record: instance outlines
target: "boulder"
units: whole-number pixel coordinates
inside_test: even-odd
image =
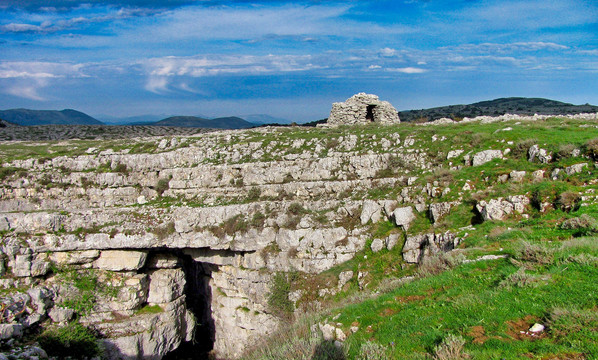
[[[5,340],[13,338],[20,338],[23,334],[23,325],[19,324],[15,324],[11,323],[12,324],[0,324],[0,340]]]
[[[565,173],[570,176],[571,175],[578,173],[581,173],[584,168],[589,164],[585,163],[578,163],[565,168]]]
[[[393,215],[395,222],[397,226],[402,226],[404,230],[408,230],[411,223],[416,217],[411,206],[407,207],[398,208],[393,211]]]
[[[137,270],[144,266],[147,258],[147,251],[135,251],[113,250],[103,250],[99,257],[94,263],[95,267],[103,270],[118,271],[128,271]]]
[[[372,252],[376,253],[383,249],[385,244],[384,245],[384,241],[380,239],[374,239],[371,244],[371,248]]]
[[[511,182],[515,182],[517,183],[522,182],[526,174],[526,171],[518,171],[514,170],[509,173],[509,178]]]
[[[486,150],[475,154],[472,161],[472,166],[478,166],[484,164],[493,160],[494,159],[501,159],[503,158],[503,154],[501,150]]]
[[[363,204],[362,212],[360,218],[362,225],[366,225],[370,220],[374,223],[378,222],[381,218],[381,214],[382,206],[375,201],[369,200],[365,200]]]
[[[387,250],[391,250],[395,247],[398,242],[400,235],[401,234],[395,233],[394,234],[390,234],[385,240],[385,243]]]
[[[429,205],[429,216],[433,223],[435,223],[445,216],[450,212],[451,208],[458,204],[457,202],[443,202],[441,203],[434,203]]]
[[[510,196],[505,199],[501,198],[488,200],[488,202],[484,201],[480,201],[476,206],[476,208],[482,216],[484,220],[502,220],[507,216],[514,212],[523,213],[527,205],[529,205],[530,201],[525,195],[517,195],[515,196]]]
[[[552,156],[547,150],[543,149],[541,149],[537,144],[532,146],[531,146],[528,151],[528,161],[532,162],[537,160],[538,161],[545,164],[550,162],[552,160]]]
[[[73,318],[74,314],[74,310],[69,308],[55,307],[53,307],[48,314],[52,321],[60,323],[62,322],[69,321]]]

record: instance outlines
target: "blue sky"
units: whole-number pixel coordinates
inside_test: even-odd
[[[507,0],[302,1],[236,1],[184,0],[88,1],[0,0],[0,109],[16,108],[53,109],[73,108],[94,115],[130,116],[145,114],[167,114],[221,116],[262,113],[301,122],[327,117],[332,102],[344,100],[357,92],[375,93],[401,110],[465,103],[511,96],[545,97],[573,103],[598,103],[598,5],[595,1]]]

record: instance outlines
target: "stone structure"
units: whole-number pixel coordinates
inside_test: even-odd
[[[384,124],[390,124],[401,123],[397,111],[388,101],[380,101],[378,96],[370,94],[359,93],[343,102],[333,103],[330,115],[326,124],[333,125],[345,125],[364,124],[374,122]]]

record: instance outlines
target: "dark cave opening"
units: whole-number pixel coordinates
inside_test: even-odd
[[[211,307],[212,295],[210,286],[210,282],[212,270],[212,265],[205,263],[195,261],[188,255],[177,254],[182,261],[186,279],[186,283],[184,292],[186,296],[186,307],[194,314],[196,322],[193,339],[187,342],[183,342],[177,349],[167,354],[163,359],[167,360],[184,359],[212,359],[209,352],[213,349],[215,338],[215,327]]]

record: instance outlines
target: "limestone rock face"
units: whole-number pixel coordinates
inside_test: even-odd
[[[348,125],[372,123],[372,122],[384,124],[389,124],[400,123],[398,113],[394,107],[387,101],[380,101],[378,96],[370,94],[359,93],[343,102],[334,103],[327,123],[330,125]]]

